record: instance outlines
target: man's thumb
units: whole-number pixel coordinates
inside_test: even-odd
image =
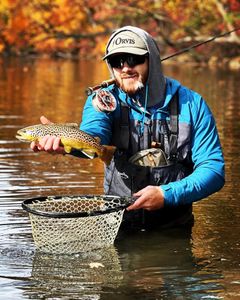
[[[41,116],[40,119],[41,123],[45,125],[46,124],[54,124],[44,116]]]

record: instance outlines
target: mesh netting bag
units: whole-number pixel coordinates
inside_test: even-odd
[[[22,207],[29,213],[32,229],[32,233],[35,245],[38,250],[43,252],[61,254],[68,254],[89,251],[95,249],[102,248],[113,244],[118,232],[123,216],[124,210],[129,203],[127,199],[123,197],[111,196],[101,195],[103,196],[88,195],[84,196],[53,196],[23,200]]]

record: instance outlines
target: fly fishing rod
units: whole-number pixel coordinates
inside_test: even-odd
[[[236,28],[233,29],[233,30],[217,35],[202,42],[197,43],[191,46],[178,51],[172,54],[161,59],[161,62],[169,59],[184,53],[189,51],[202,45],[210,42],[218,38],[223,37],[239,30],[240,30],[240,27]],[[99,89],[107,87],[110,85],[115,83],[116,82],[114,78],[108,80],[106,80],[99,84],[92,87],[88,87],[86,90],[87,97],[88,96],[89,96],[95,91]]]
[[[168,56],[167,56],[160,60],[163,61],[164,61],[171,58],[181,54],[189,51],[202,45],[210,42],[218,38],[223,37],[239,30],[240,28],[240,27],[239,27],[230,31],[217,35],[202,42],[197,43],[191,46],[178,51]]]
[[[115,78],[111,78],[113,79],[106,80],[99,84],[92,87],[88,87],[86,90],[87,97],[88,96],[90,96],[94,91],[99,89],[101,88],[105,88],[109,86],[110,85],[115,83]]]

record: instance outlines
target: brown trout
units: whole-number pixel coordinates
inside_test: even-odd
[[[115,151],[116,147],[112,146],[100,145],[100,140],[97,136],[96,138],[79,129],[77,124],[68,123],[64,124],[52,124],[41,124],[29,126],[19,130],[17,132],[16,138],[22,141],[27,142],[33,142],[31,141],[39,142],[40,139],[47,135],[59,137],[66,153],[70,153],[72,149],[74,149],[82,151],[90,157],[93,158],[95,154],[107,165],[109,165]]]

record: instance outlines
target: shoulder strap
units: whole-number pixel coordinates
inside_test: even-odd
[[[119,138],[120,142],[120,149],[127,150],[129,145],[129,109],[128,105],[120,101],[121,110],[120,115],[120,134]]]
[[[177,151],[178,133],[178,112],[179,114],[178,107],[178,92],[176,92],[173,97],[170,103],[170,136],[169,140],[170,154],[170,160],[176,160],[177,158]]]
[[[178,92],[176,92],[173,96],[171,100],[169,105],[170,111],[170,124],[169,145],[169,159],[172,160],[176,160],[177,158],[177,152],[178,130]],[[123,150],[127,150],[129,146],[129,140],[130,136],[129,129],[129,106],[123,102],[121,100],[120,103],[120,115],[119,128],[118,133],[119,131],[118,147]]]

